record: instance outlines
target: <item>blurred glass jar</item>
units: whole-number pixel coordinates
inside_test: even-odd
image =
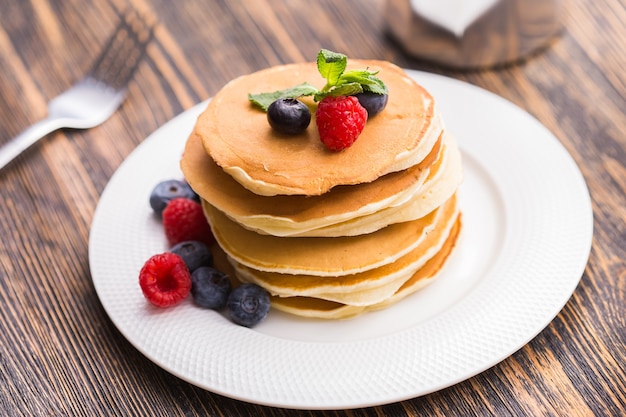
[[[561,0],[387,0],[385,17],[388,31],[402,46],[408,53],[416,57],[457,68],[472,68],[489,67],[516,61],[546,45],[562,29],[559,17]]]

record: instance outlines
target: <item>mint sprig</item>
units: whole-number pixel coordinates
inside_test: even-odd
[[[303,96],[308,96],[316,94],[319,90],[311,84],[305,82],[290,88],[271,92],[256,94],[248,94],[248,99],[253,103],[257,105],[266,111],[271,103],[281,98],[297,98]]]
[[[317,59],[317,67],[320,74],[327,80],[327,84],[324,86],[323,91],[329,89],[333,86],[337,85],[347,65],[347,56],[343,54],[334,52],[322,48],[318,54]]]
[[[283,90],[256,94],[248,94],[248,99],[266,112],[271,103],[281,98],[298,98],[304,96],[312,96],[317,103],[327,96],[347,96],[356,94],[366,91],[378,94],[387,94],[387,88],[383,81],[377,77],[378,72],[370,71],[366,69],[345,71],[347,66],[347,55],[323,49],[317,55],[317,67],[320,74],[327,82],[321,90],[306,82]]]

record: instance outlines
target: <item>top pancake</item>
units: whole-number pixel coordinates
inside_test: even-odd
[[[340,152],[329,151],[320,141],[314,117],[316,105],[309,96],[302,99],[312,110],[312,122],[303,134],[292,136],[280,135],[270,127],[265,112],[248,102],[248,94],[277,91],[305,82],[322,87],[324,82],[314,62],[277,66],[234,79],[212,98],[207,108],[198,118],[193,133],[201,138],[205,150],[222,169],[249,190],[260,195],[320,195],[339,185],[350,185],[370,182],[388,173],[406,169],[422,161],[437,141],[443,129],[443,124],[436,110],[433,97],[398,67],[388,62],[369,60],[349,60],[348,69],[368,69],[380,72],[376,75],[388,86],[389,94],[387,106],[381,113],[369,119],[362,133],[352,146]]]

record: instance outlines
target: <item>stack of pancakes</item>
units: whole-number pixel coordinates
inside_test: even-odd
[[[181,164],[185,178],[202,199],[203,207],[217,241],[230,263],[238,282],[254,282],[270,291],[274,308],[302,316],[326,318],[343,318],[386,306],[417,290],[437,276],[455,245],[460,228],[460,215],[455,194],[462,178],[461,156],[454,138],[446,132],[432,96],[398,67],[385,61],[350,60],[348,68],[376,70],[389,89],[388,104],[382,112],[368,120],[363,132],[352,146],[340,152],[330,152],[320,141],[314,119],[304,133],[294,136],[284,136],[271,129],[264,112],[247,101],[248,93],[270,92],[321,79],[315,63],[283,65],[240,77],[227,84],[210,102],[207,108],[199,117],[186,145]],[[311,99],[303,98],[314,116],[316,105]]]

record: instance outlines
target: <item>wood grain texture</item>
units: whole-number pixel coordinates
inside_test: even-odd
[[[466,416],[470,415],[595,416],[626,416],[626,71],[626,8],[623,0],[563,1],[563,31],[548,47],[523,62],[494,69],[463,71],[447,69],[409,57],[386,34],[383,0],[269,0],[229,1],[109,0],[79,1],[29,0],[0,3],[0,144],[46,114],[46,102],[71,84],[85,72],[117,23],[117,13],[130,5],[158,20],[155,39],[129,88],[127,99],[117,113],[101,126],[85,131],[63,130],[50,135],[0,174],[0,413],[9,416],[122,415],[153,416],[191,415],[324,416]],[[528,111],[556,135],[578,163],[591,191],[594,213],[594,239],[590,259],[580,284],[562,311],[545,330],[509,358],[473,378],[429,395],[379,407],[342,411],[294,411],[248,404],[207,392],[174,377],[149,361],[125,340],[109,320],[94,291],[88,264],[89,227],[101,192],[122,160],[150,133],[176,115],[215,93],[231,78],[276,64],[311,60],[321,47],[348,53],[351,57],[387,59],[401,66],[434,72],[467,81],[500,95]]]

